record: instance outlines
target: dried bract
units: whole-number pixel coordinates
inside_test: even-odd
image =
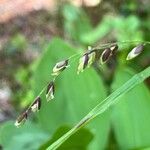
[[[19,127],[20,126],[24,124],[27,119],[28,114],[26,113],[28,112],[23,112],[17,119],[15,123],[15,126]]]
[[[36,112],[40,110],[41,106],[41,98],[38,96],[35,100],[31,106],[31,110],[34,112]]]
[[[107,62],[112,54],[112,52],[110,48],[106,48],[102,53],[100,57],[100,63],[103,64]]]
[[[52,75],[58,76],[62,71],[68,67],[68,60],[64,60],[62,61],[61,61],[57,63],[56,64],[53,69],[53,71]]]
[[[47,87],[46,96],[47,101],[49,101],[53,99],[54,99],[54,94],[55,90],[54,83],[52,80]]]
[[[144,46],[145,45],[141,44],[137,46],[130,51],[126,59],[126,60],[130,60],[136,57],[140,54],[141,54],[142,50],[143,51]]]

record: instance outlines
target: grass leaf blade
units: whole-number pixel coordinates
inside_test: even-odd
[[[118,89],[115,91],[110,95],[103,101],[100,103],[85,116],[80,122],[69,131],[60,138],[47,148],[47,150],[54,150],[56,149],[65,141],[73,134],[77,131],[82,127],[86,125],[87,123],[98,115],[106,111],[109,107],[117,102],[118,98],[126,93],[132,89],[137,85],[144,81],[144,80],[150,76],[150,67],[147,68],[141,72],[135,75],[123,85]]]

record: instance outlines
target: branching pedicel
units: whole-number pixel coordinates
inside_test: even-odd
[[[41,100],[40,96],[46,89],[46,97],[47,101],[54,99],[55,87],[55,80],[58,75],[68,67],[69,61],[72,58],[76,56],[77,55],[74,55],[69,58],[65,60],[61,61],[57,63],[56,64],[53,69],[52,74],[54,77],[53,81],[51,81],[48,85],[44,87],[40,93],[30,106],[26,109],[26,111],[21,114],[20,115],[17,119],[15,123],[15,126],[19,127],[21,125],[25,123],[27,119],[30,112],[36,112],[40,110],[41,106]],[[100,61],[101,66],[102,65],[107,62],[110,58],[112,56],[117,52],[118,48],[118,47],[117,43],[110,43],[102,45],[99,47],[91,48],[91,47],[83,54],[82,55],[80,58],[77,70],[77,74],[84,71],[85,68],[86,70],[86,67],[89,67],[96,61]],[[138,56],[143,50],[145,44],[150,44],[150,42],[144,42],[144,44],[140,44],[132,49],[128,55],[126,59],[126,60],[130,60]],[[99,53],[102,48],[103,50],[103,51],[99,56]],[[124,43],[126,42],[121,42]],[[98,60],[97,59],[98,57]]]

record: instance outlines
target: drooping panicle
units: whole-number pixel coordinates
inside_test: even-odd
[[[41,106],[41,98],[38,96],[34,101],[32,105],[31,106],[31,111],[36,112],[40,110]]]
[[[64,60],[57,63],[56,64],[53,69],[53,71],[52,75],[57,76],[65,69],[68,67],[68,59],[66,60]]]
[[[126,60],[130,60],[136,57],[140,54],[141,54],[142,50],[143,51],[144,46],[145,45],[141,44],[137,46],[132,49],[127,56]]]
[[[28,112],[26,111],[22,113],[17,119],[15,123],[15,126],[18,127],[24,124],[27,119],[28,115]]]
[[[112,54],[112,52],[110,48],[106,48],[102,53],[100,57],[100,63],[103,64],[107,62]]]
[[[54,94],[55,90],[54,83],[52,80],[48,85],[47,87],[46,96],[47,101],[49,101],[53,99],[54,99]]]
[[[80,58],[77,72],[78,75],[80,72],[84,72],[83,71],[86,67],[88,64],[89,58],[88,53],[86,53]]]

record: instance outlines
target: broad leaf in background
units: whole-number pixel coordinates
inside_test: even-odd
[[[56,86],[55,99],[47,103],[44,94],[42,100],[42,106],[38,116],[39,121],[44,128],[52,133],[60,126],[65,123],[73,124],[80,120],[83,116],[101,100],[102,100],[106,97],[106,93],[101,78],[97,74],[92,68],[87,69],[79,75],[77,75],[77,71],[78,59],[73,59],[71,62],[70,67],[65,70],[56,80]],[[49,81],[51,77],[50,76],[52,68],[56,62],[66,58],[78,52],[69,46],[59,39],[52,40],[44,54],[39,62],[34,75],[34,82],[33,87],[35,87],[35,94],[37,95],[43,87],[45,83]],[[94,142],[90,146],[95,149],[103,149],[106,143],[107,138],[109,129],[109,123],[108,114],[106,113],[94,120],[89,126],[90,131],[94,134]]]
[[[88,145],[91,141],[93,138],[93,136],[91,132],[87,129],[84,128],[82,129],[81,130],[77,132],[72,136],[57,149],[59,150],[86,150]],[[44,150],[51,144],[59,138],[64,134],[71,129],[69,126],[63,126],[59,127],[53,135],[51,139],[40,147],[39,150]]]
[[[141,147],[145,147],[150,145],[150,133],[149,135],[150,127],[150,93],[146,86],[142,83],[129,92],[119,99],[121,99],[120,102],[112,107],[112,124],[118,144],[119,144],[120,149],[133,149]],[[121,86],[124,82],[128,81],[133,75],[134,74],[130,69],[126,69],[122,68],[124,69],[119,69],[116,73],[115,79],[112,87],[113,89],[114,90]]]
[[[22,128],[17,128],[14,126],[14,122],[9,121],[2,125],[0,129],[0,145],[2,145],[3,149],[6,150],[34,150],[38,149],[39,146],[47,139],[49,135],[45,133],[36,125],[30,122],[29,122],[24,126],[20,127]]]
[[[148,148],[142,148],[138,150],[150,150],[150,147],[146,147]]]
[[[130,149],[131,150],[150,150],[150,147],[142,147],[138,148]]]

